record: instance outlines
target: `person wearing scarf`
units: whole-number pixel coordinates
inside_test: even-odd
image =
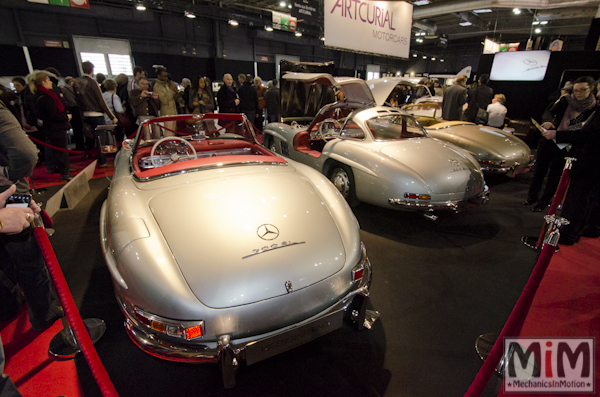
[[[564,158],[569,155],[567,148],[560,149],[554,140],[541,139],[538,145],[535,170],[528,194],[528,199],[522,204],[529,205],[536,203],[532,210],[534,212],[541,212],[551,203],[560,181],[565,162]],[[550,108],[548,114],[553,119],[544,121],[542,127],[549,130],[574,131],[580,130],[595,110],[596,100],[593,90],[594,86],[594,79],[589,76],[584,76],[577,79],[574,83],[573,93],[564,95],[558,99],[554,105]],[[547,180],[543,195],[538,199],[538,195],[541,190],[545,175],[549,174]]]
[[[569,220],[569,224],[561,228],[559,244],[570,245],[578,242],[581,237],[587,237],[596,238],[600,237],[600,210],[597,204],[600,187],[600,169],[598,165],[600,161],[600,107],[596,105],[592,114],[587,120],[579,124],[580,128],[574,129],[562,122],[557,131],[553,130],[544,131],[543,136],[548,140],[554,140],[558,143],[564,143],[572,145],[568,155],[577,159],[572,165],[570,184],[563,205],[561,216]],[[598,88],[598,81],[593,86],[587,87],[582,84],[581,90],[587,91],[593,91],[593,87]],[[588,100],[585,104],[578,104],[573,108],[582,110],[589,106]]]
[[[48,144],[65,149],[67,148],[67,132],[70,127],[69,122],[69,117],[63,102],[52,89],[54,85],[50,79],[51,75],[48,71],[36,71],[29,78],[30,91],[36,95],[38,109],[39,113],[38,118],[42,121]],[[68,153],[63,151],[55,150],[53,152],[54,163],[56,170],[60,175],[62,181],[68,181],[74,177],[69,171],[70,167]]]

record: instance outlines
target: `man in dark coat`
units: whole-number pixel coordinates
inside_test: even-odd
[[[157,93],[153,92],[154,93],[149,92],[149,83],[146,77],[141,77],[138,81],[138,87],[131,90],[129,94],[129,103],[137,116],[138,124],[140,124],[145,121],[159,115],[160,101]],[[155,129],[152,135],[156,138],[160,137],[160,131]],[[145,136],[145,139],[149,139],[149,136]]]
[[[275,78],[272,82],[272,87],[268,89],[267,93],[265,94],[266,100],[266,106],[268,118],[269,123],[278,122],[280,113],[280,91],[278,87],[278,82]]]
[[[468,96],[468,107],[465,113],[465,120],[471,122],[475,122],[479,108],[486,110],[488,105],[491,104],[492,100],[494,97],[494,90],[486,84],[489,82],[489,74],[482,74],[478,80],[479,84],[477,88],[473,89]]]
[[[257,114],[259,110],[258,100],[258,96],[257,91],[253,84],[253,77],[249,74],[246,75],[240,74],[238,78],[241,84],[240,88],[238,90],[239,100],[240,98],[239,108],[240,112],[244,113],[252,125],[254,125],[255,119]],[[242,82],[242,78],[244,79],[243,84]]]
[[[467,79],[467,75],[462,75],[456,78],[454,85],[453,85],[446,90],[443,97],[442,110],[442,118],[445,120],[462,120],[462,107],[466,102],[467,90],[465,86]]]

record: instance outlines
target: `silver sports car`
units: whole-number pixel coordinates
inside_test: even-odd
[[[220,362],[226,388],[235,385],[235,371],[241,359],[249,365],[295,347],[341,327],[345,317],[359,328],[370,327],[378,313],[366,310],[371,276],[371,266],[360,238],[358,223],[346,202],[335,187],[319,173],[304,165],[275,155],[257,143],[252,127],[243,114],[206,114],[161,117],[142,123],[134,141],[126,141],[115,160],[115,171],[108,197],[101,209],[100,227],[102,250],[113,280],[117,299],[126,318],[125,325],[130,338],[145,352],[166,360],[186,362]]]
[[[334,78],[328,74],[314,73],[288,73],[282,78],[307,85],[306,92],[314,93],[310,86],[314,84],[327,85],[340,89],[345,99],[323,106],[309,125],[276,123],[268,124],[263,131],[263,143],[272,151],[308,165],[327,176],[352,206],[360,201],[387,208],[424,210],[428,213],[435,210],[448,209],[456,211],[486,202],[489,191],[479,165],[471,155],[459,147],[430,137],[412,115],[394,108],[375,105],[373,95],[364,81],[356,78]]]
[[[519,138],[500,129],[464,121],[442,121],[442,97],[436,97],[420,98],[416,103],[403,106],[402,109],[415,116],[417,120],[425,129],[429,136],[451,143],[462,148],[470,153],[480,164],[484,172],[497,173],[502,173],[511,177],[531,170],[533,159],[529,146]],[[386,78],[368,81],[378,104],[383,104],[394,89],[397,84],[404,83],[401,78]]]

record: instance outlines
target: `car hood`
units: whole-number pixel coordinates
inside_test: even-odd
[[[474,195],[480,192],[484,186],[483,176],[477,163],[470,155],[453,145],[432,138],[412,139],[399,142],[382,143],[380,151],[394,160],[410,168],[426,182],[433,193],[455,193],[468,191]]]
[[[519,138],[496,128],[468,123],[451,121],[436,124],[425,129],[430,133],[438,133],[449,134],[471,141],[470,150],[476,151],[475,148],[481,148],[502,157],[508,158],[512,158],[516,156],[525,157],[529,157],[530,153],[529,147]]]
[[[304,177],[296,172],[276,173],[263,172],[211,180],[158,194],[150,200],[149,206],[178,266],[194,294],[204,305],[214,308],[232,307],[268,299],[310,286],[338,272],[345,265],[346,253],[336,223],[317,189]]]

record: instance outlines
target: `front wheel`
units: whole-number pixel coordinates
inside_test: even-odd
[[[351,207],[357,206],[360,203],[356,196],[355,185],[353,173],[351,168],[347,165],[338,163],[339,164],[334,165],[330,174],[329,178],[338,190],[343,196]]]

